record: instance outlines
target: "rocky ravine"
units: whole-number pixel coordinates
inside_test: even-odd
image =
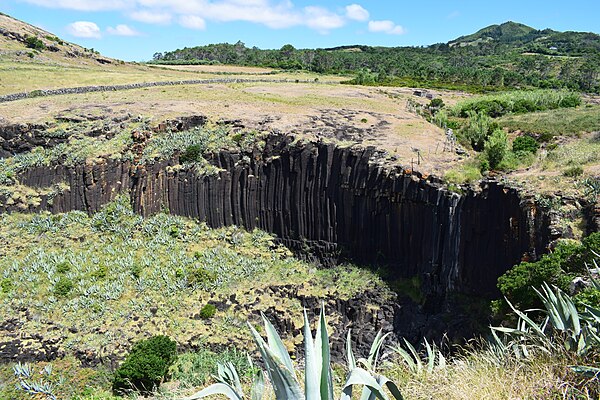
[[[452,337],[469,334],[452,300],[457,295],[488,297],[496,295],[496,278],[523,258],[534,258],[542,253],[551,240],[550,217],[531,198],[493,181],[482,182],[477,189],[467,188],[460,194],[448,191],[437,179],[384,166],[375,148],[343,147],[324,142],[294,143],[290,136],[272,135],[266,141],[266,147],[247,152],[225,150],[206,156],[219,172],[212,174],[180,166],[177,158],[143,165],[111,158],[72,167],[60,166],[30,169],[19,176],[20,183],[29,187],[44,188],[61,183],[69,188],[51,195],[41,194],[39,202],[26,206],[19,204],[7,205],[6,199],[0,198],[0,211],[31,211],[49,210],[56,213],[72,210],[83,210],[92,213],[121,193],[129,193],[134,210],[143,215],[149,215],[165,209],[172,213],[198,219],[213,227],[235,224],[250,229],[259,228],[277,235],[283,243],[300,254],[327,266],[346,259],[361,264],[387,266],[393,280],[417,280],[421,296],[419,300],[411,300],[401,292],[399,306],[395,308],[394,329],[398,334],[412,338],[437,334],[449,329]]]

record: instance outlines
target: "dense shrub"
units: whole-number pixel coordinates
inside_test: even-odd
[[[485,142],[484,148],[486,157],[489,163],[489,167],[493,169],[497,168],[504,158],[507,152],[508,146],[508,140],[507,135],[504,131],[500,130],[496,130]]]
[[[453,109],[453,114],[463,117],[468,117],[470,112],[474,112],[487,115],[494,118],[502,116],[511,113],[518,114],[562,108],[576,107],[581,104],[581,95],[577,93],[568,91],[546,90],[535,90],[531,91],[515,91],[483,96],[474,97],[463,101],[457,104]]]
[[[201,308],[199,315],[201,319],[209,319],[213,317],[215,315],[216,311],[216,307],[212,304],[207,304]]]
[[[68,261],[64,261],[57,264],[56,268],[56,272],[60,274],[64,274],[70,271],[71,267],[71,265]]]
[[[498,287],[503,295],[512,303],[522,309],[537,308],[541,307],[540,301],[532,287],[540,288],[543,282],[557,286],[562,290],[568,292],[570,283],[575,276],[587,274],[586,265],[591,265],[596,253],[600,252],[600,233],[594,233],[583,239],[581,244],[570,242],[561,242],[554,251],[541,257],[539,261],[531,262],[523,262],[513,267],[498,279]]]
[[[202,267],[197,267],[192,269],[188,272],[187,281],[189,286],[193,287],[194,286],[201,286],[210,284],[214,282],[217,277],[215,273],[208,270]]]
[[[65,277],[61,277],[56,283],[54,286],[53,291],[56,296],[61,297],[65,297],[69,295],[74,286],[73,282],[69,279]]]
[[[535,154],[540,146],[535,139],[528,135],[524,135],[516,138],[513,142],[513,152],[517,153],[518,152],[526,152]]]
[[[490,135],[493,132],[498,129],[498,125],[486,114],[473,111],[468,111],[468,119],[461,130],[461,133],[472,147],[475,151],[482,151],[486,140]]]
[[[588,288],[575,295],[574,299],[578,309],[581,311],[585,310],[585,304],[596,308],[600,307],[600,290],[593,288]]]
[[[563,171],[563,175],[569,177],[575,177],[579,176],[583,174],[583,168],[580,166],[572,166]]]
[[[168,369],[176,361],[176,342],[164,335],[159,335],[141,341],[134,345],[130,353],[120,367],[115,371],[115,375],[113,381],[113,392],[120,394],[136,391],[147,394],[156,389],[167,376]]]
[[[14,286],[14,285],[11,279],[9,278],[5,278],[0,281],[0,288],[3,293],[9,293],[13,290]]]
[[[188,163],[200,161],[202,157],[202,146],[198,144],[188,146],[181,154],[180,157],[180,163],[185,164],[183,163]]]
[[[46,47],[42,40],[36,37],[32,36],[27,36],[25,39],[26,47],[38,50],[42,50],[46,49]]]

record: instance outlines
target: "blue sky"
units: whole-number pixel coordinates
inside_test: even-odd
[[[288,42],[298,48],[330,47],[348,44],[359,44],[393,46],[416,46],[448,41],[462,35],[472,33],[485,26],[510,20],[523,23],[538,29],[550,28],[562,31],[567,30],[600,32],[600,0],[545,1],[531,0],[431,0],[427,1],[341,0],[324,1],[302,0],[0,0],[0,11],[24,21],[41,27],[65,39],[89,48],[93,48],[108,56],[130,61],[149,60],[155,52],[212,43],[243,41],[246,45],[264,48],[279,48]]]

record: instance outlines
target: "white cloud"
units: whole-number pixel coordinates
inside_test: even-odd
[[[130,16],[134,20],[150,24],[167,24],[171,22],[172,16],[171,14],[163,12],[154,12],[146,10],[136,11],[131,13]]]
[[[95,11],[118,10],[124,9],[134,5],[135,0],[25,0],[25,2],[50,8],[58,8],[82,11]]]
[[[274,29],[280,29],[293,27],[304,26],[322,33],[343,27],[349,20],[364,21],[368,20],[369,15],[368,11],[358,4],[350,4],[339,12],[335,12],[328,8],[317,5],[312,5],[301,7],[294,5],[291,0],[21,0],[29,3],[52,8],[58,8],[85,11],[99,11],[116,10],[122,12],[133,20],[151,24],[168,24],[175,20],[183,26],[195,29],[204,29],[207,21],[226,22],[242,21],[262,25]]]
[[[352,4],[345,7],[346,13],[346,17],[349,19],[359,21],[364,21],[368,20],[370,15],[368,11],[360,5],[356,4]]]
[[[206,29],[206,24],[204,19],[200,17],[192,15],[182,15],[184,16],[180,16],[178,21],[181,26],[191,29],[202,30]]]
[[[83,38],[100,38],[101,36],[100,29],[96,23],[88,21],[77,21],[67,25],[66,29],[69,34],[76,37]]]
[[[109,27],[107,28],[107,32],[112,35],[119,36],[141,36],[141,33],[128,26],[124,24],[120,24],[115,27]]]
[[[325,33],[330,30],[339,28],[345,25],[345,21],[344,18],[321,7],[313,6],[304,7],[305,25],[322,33]]]
[[[382,32],[388,34],[393,34],[398,35],[406,33],[406,31],[401,25],[396,25],[393,21],[387,20],[382,20],[380,21],[369,21],[368,26],[368,30],[371,32]]]

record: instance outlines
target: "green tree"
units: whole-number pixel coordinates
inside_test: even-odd
[[[491,169],[497,168],[504,158],[507,152],[508,146],[508,138],[506,133],[502,130],[498,129],[493,132],[486,141],[484,147],[485,154]]]

